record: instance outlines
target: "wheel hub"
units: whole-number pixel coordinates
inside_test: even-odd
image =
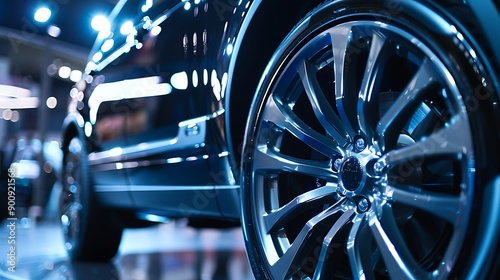
[[[354,191],[360,187],[363,177],[364,173],[360,161],[356,157],[352,156],[346,159],[343,163],[340,170],[340,182],[345,189],[349,191]]]
[[[365,141],[363,141],[363,148],[360,144],[362,138],[358,138],[358,140],[354,141],[350,147],[350,148],[345,151],[346,155],[343,159],[338,159],[334,162],[333,167],[338,173],[338,194],[352,198],[362,196],[370,196],[373,189],[369,186],[374,186],[376,182],[381,179],[380,174],[372,174],[375,172],[370,172],[373,168],[368,167],[380,157],[371,150]]]

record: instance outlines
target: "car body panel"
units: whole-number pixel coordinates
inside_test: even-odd
[[[78,82],[73,90],[69,111],[80,119],[73,117],[65,123],[65,132],[70,124],[86,138],[89,152],[88,159],[93,175],[95,189],[102,202],[109,206],[159,212],[171,216],[202,216],[235,219],[239,218],[238,185],[229,156],[225,123],[224,97],[228,78],[227,73],[232,47],[246,10],[250,7],[251,1],[190,1],[144,1],[130,0],[119,2],[109,17],[116,25],[111,27],[111,33],[100,32],[90,56],[86,71],[85,80]],[[124,36],[120,31],[127,19],[130,30]]]

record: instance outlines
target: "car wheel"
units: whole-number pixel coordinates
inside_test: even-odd
[[[71,260],[80,261],[109,261],[116,253],[120,243],[122,233],[122,229],[116,225],[109,211],[99,205],[91,184],[92,180],[88,170],[86,150],[82,140],[78,137],[74,137],[69,143],[64,157],[63,172],[63,186],[59,206],[61,218],[60,219],[64,236],[65,246]]]
[[[438,9],[412,1],[334,1],[321,5],[309,13],[289,34],[274,54],[258,87],[248,121],[242,162],[242,221],[248,256],[257,279],[424,279],[473,278],[496,273],[498,234],[493,234],[499,227],[499,181],[495,181],[499,147],[494,108],[498,98],[490,80],[492,74],[481,49],[466,30],[459,30],[453,18]]]

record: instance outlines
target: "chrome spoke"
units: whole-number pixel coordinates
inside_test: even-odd
[[[331,29],[330,33],[332,44],[334,60],[333,62],[335,79],[335,89],[336,105],[341,119],[348,134],[352,136],[356,135],[359,129],[356,120],[357,118],[356,113],[356,96],[352,92],[348,92],[348,82],[346,81],[345,70],[346,56],[349,40],[349,36],[351,32],[351,28],[347,26],[339,26]]]
[[[267,232],[280,229],[288,222],[292,219],[305,212],[316,207],[321,206],[331,201],[337,190],[335,187],[329,186],[324,186],[319,188],[308,191],[296,197],[291,201],[278,209],[264,215],[264,220],[267,226]]]
[[[263,116],[263,120],[271,122],[280,127],[285,129],[304,143],[317,151],[329,157],[335,155],[339,155],[343,153],[337,142],[336,142],[312,129],[295,115],[291,110],[285,108],[285,106],[277,103],[273,98],[269,98]]]
[[[342,147],[346,146],[348,136],[342,122],[329,104],[329,103],[323,91],[320,86],[316,77],[317,67],[305,60],[299,67],[298,71],[314,113],[316,117],[325,129],[338,143]]]
[[[322,228],[320,225],[324,222],[333,222],[338,214],[346,211],[341,207],[336,205],[327,209],[315,216],[306,223],[294,241],[288,249],[270,268],[273,279],[285,279],[287,275],[296,271],[301,267],[301,262],[307,255],[310,251],[310,247],[316,243],[320,235]]]
[[[354,279],[375,279],[373,272],[373,263],[371,258],[373,253],[372,248],[372,243],[373,237],[366,223],[366,214],[364,213],[359,215],[353,219],[353,225],[350,231],[346,247]]]
[[[387,208],[382,215],[382,221],[377,217],[376,213],[372,212],[368,214],[368,223],[377,245],[380,251],[391,279],[424,279],[425,272],[422,270],[414,259],[404,241],[394,220],[392,212],[387,210],[388,206],[383,208]]]
[[[430,157],[451,157],[458,158],[464,154],[471,153],[466,148],[471,146],[470,144],[470,139],[463,135],[463,131],[469,128],[465,115],[461,115],[452,119],[452,123],[448,126],[437,131],[430,135],[426,138],[412,145],[391,151],[380,158],[378,162],[379,166],[379,170],[385,170],[398,164],[406,162],[422,162],[423,159]]]
[[[336,178],[336,174],[332,170],[328,163],[314,161],[295,158],[277,153],[271,150],[266,146],[262,146],[255,152],[254,163],[257,167],[256,170],[283,171],[288,171],[292,173],[296,173],[307,174],[311,176],[324,179],[328,181]]]
[[[375,94],[377,79],[382,66],[386,59],[383,54],[383,50],[385,43],[385,37],[379,33],[375,31],[372,37],[368,59],[363,77],[360,91],[358,99],[357,112],[358,110],[358,120],[360,129],[367,139],[373,139],[376,121],[378,117],[378,103],[375,99]]]
[[[465,197],[458,195],[450,195],[435,193],[424,191],[421,193],[407,191],[392,187],[388,187],[386,192],[389,198],[396,202],[411,206],[435,215],[443,219],[452,224],[456,223],[457,218],[463,206],[466,202]]]
[[[330,259],[330,255],[332,251],[332,243],[333,239],[338,233],[352,218],[355,214],[355,211],[352,209],[347,209],[341,216],[333,225],[323,240],[323,243],[321,249],[320,254],[315,272],[312,280],[317,280],[324,279],[323,275],[326,268],[327,263]]]
[[[411,116],[421,103],[426,93],[438,85],[435,72],[431,61],[426,58],[423,62],[419,69],[405,88],[397,100],[393,103],[389,109],[382,117],[376,128],[377,132],[380,137],[379,144],[382,150],[387,150],[395,146],[397,140],[401,130]]]

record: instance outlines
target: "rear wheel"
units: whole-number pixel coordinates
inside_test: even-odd
[[[498,236],[490,238],[498,224],[499,209],[492,203],[500,199],[493,182],[496,172],[497,155],[486,150],[498,151],[497,136],[489,131],[496,125],[491,113],[497,97],[488,80],[488,73],[478,59],[479,49],[474,49],[459,31],[439,13],[413,1],[401,1],[393,14],[387,14],[382,0],[359,4],[355,1],[335,1],[318,7],[292,31],[277,50],[259,87],[247,128],[242,166],[242,201],[243,225],[249,258],[257,279],[418,279],[478,276],[477,265],[494,274]],[[492,247],[487,258],[477,252]]]
[[[69,143],[64,157],[63,172],[63,187],[59,204],[61,218],[60,218],[67,251],[71,260],[80,261],[109,261],[116,253],[120,243],[122,232],[122,228],[116,225],[109,210],[100,206],[95,196],[91,182],[92,181],[88,170],[86,150],[82,140],[78,137],[74,137]]]

